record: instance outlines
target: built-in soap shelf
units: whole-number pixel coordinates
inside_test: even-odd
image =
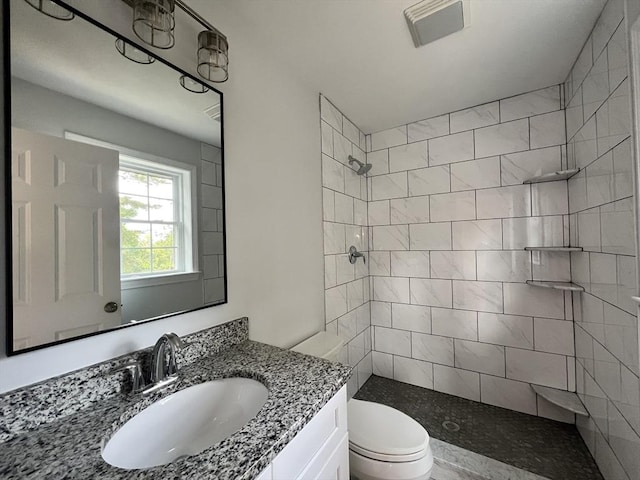
[[[579,169],[568,169],[544,174],[527,179],[523,181],[523,184],[530,184],[550,182],[565,180],[567,180],[579,172]]]
[[[588,417],[589,414],[576,393],[532,384],[531,387],[535,393],[539,395],[546,400],[562,408],[582,416]]]
[[[529,285],[542,288],[546,288],[567,291],[583,292],[585,288],[570,282],[548,281],[527,280],[526,283]],[[552,252],[565,252],[563,253],[579,252],[583,251],[582,247],[525,247],[525,251]]]
[[[543,281],[531,280],[527,280],[526,283],[532,286],[543,288],[553,289],[567,291],[584,292],[585,290],[582,286],[568,282]]]

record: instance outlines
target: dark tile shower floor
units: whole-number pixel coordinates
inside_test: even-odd
[[[371,376],[353,398],[373,401],[393,407],[407,414],[424,426],[430,436],[437,439],[554,480],[603,480],[602,476],[575,426],[480,403],[376,376]],[[446,422],[453,422],[459,426],[457,432],[455,425]]]

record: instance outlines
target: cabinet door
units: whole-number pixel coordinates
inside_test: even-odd
[[[330,455],[340,443],[347,433],[346,387],[343,387],[290,442],[276,457],[273,462],[273,480],[289,480],[303,478],[317,478],[309,471],[309,476],[305,475],[311,464],[318,466],[314,471],[320,471],[320,466],[327,462]],[[319,460],[319,454],[324,457]]]

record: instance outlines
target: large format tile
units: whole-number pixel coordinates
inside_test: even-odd
[[[394,328],[416,332],[427,333],[431,333],[431,308],[424,306],[399,304],[395,303],[391,305],[392,317],[392,324]]]
[[[566,357],[559,355],[537,352],[506,347],[506,377],[512,379],[560,389],[567,389],[567,378]]]
[[[455,359],[455,367],[461,368],[487,374],[503,377],[505,376],[505,354],[504,347],[495,345],[457,339],[454,341]]]
[[[564,226],[562,216],[546,216],[544,217],[518,218],[504,219],[502,223],[503,227],[503,249],[518,250],[526,247],[557,246],[564,246]]]
[[[503,155],[501,155],[501,162],[502,185],[520,185],[527,179],[547,173],[557,171],[562,169],[561,156],[561,148],[556,146]]]
[[[382,200],[386,199],[407,197],[408,193],[407,174],[406,172],[401,172],[384,175],[375,176],[370,179],[371,185],[371,200]]]
[[[474,191],[465,191],[467,192],[448,193],[433,195],[430,198],[430,217],[433,222],[465,220],[471,220],[476,218],[476,196]]]
[[[373,290],[374,294],[373,299],[377,301],[404,303],[409,303],[409,279],[405,278],[381,277],[373,277]]]
[[[391,276],[430,278],[429,252],[423,251],[393,251],[391,254]]]
[[[390,219],[392,224],[412,224],[429,222],[430,217],[429,215],[430,207],[429,196],[419,196],[400,199],[394,199],[390,200]]]
[[[482,342],[533,350],[534,340],[533,317],[496,314],[481,312],[478,315],[478,339]]]
[[[531,271],[531,253],[524,251],[477,251],[477,268],[478,280],[490,281],[513,282],[523,282],[532,278]]]
[[[497,250],[502,249],[503,245],[502,238],[502,222],[498,219],[493,220],[484,220],[456,222],[452,222],[453,250]]]
[[[427,150],[427,142],[423,141],[395,147],[389,149],[389,168],[390,172],[394,172],[428,167]]]
[[[450,114],[450,119],[451,133],[459,132],[496,124],[500,122],[499,102],[485,104],[455,112]]]
[[[408,131],[409,142],[414,142],[442,136],[449,134],[449,114],[448,114],[412,123],[407,125]]]
[[[410,247],[411,250],[450,250],[452,243],[451,222],[444,222],[442,223],[418,224],[409,225]]]
[[[563,292],[557,290],[535,287],[520,283],[504,283],[504,313],[514,315],[531,316],[560,319],[564,319],[565,312]]]
[[[453,280],[453,307],[461,309],[500,313],[503,313],[503,297],[502,284],[497,282],[457,281]]]
[[[374,329],[374,336],[375,340],[374,349],[380,352],[409,357],[411,356],[411,332],[376,326]]]
[[[565,115],[564,109],[559,111],[548,113],[530,118],[530,148],[535,149],[566,144]]]
[[[433,388],[433,367],[431,363],[410,358],[406,358],[399,356],[394,356],[393,361],[393,375],[394,380],[425,388]]]
[[[439,308],[432,307],[432,333],[435,335],[471,340],[478,340],[478,326],[477,319],[478,313],[474,311]]]
[[[451,280],[446,280],[432,279],[410,278],[410,294],[411,304],[441,307],[452,307]]]
[[[414,170],[408,172],[408,191],[410,196],[429,195],[439,193],[445,193],[450,191],[450,174],[448,165],[439,166]]]
[[[561,108],[560,101],[560,93],[558,85],[501,100],[500,101],[500,117],[502,122],[528,117],[558,110]]]
[[[373,245],[372,244],[373,250],[409,250],[409,242],[408,225],[392,225],[390,226],[378,226],[372,227]]]
[[[480,401],[480,389],[479,374],[477,373],[441,365],[434,365],[434,389],[437,391],[476,401]]]
[[[431,278],[466,280],[476,280],[476,252],[472,251],[432,251],[430,258]]]
[[[496,187],[500,186],[501,178],[500,157],[496,156],[478,160],[457,163],[451,165],[451,191],[457,191]]]
[[[441,165],[474,159],[474,135],[473,131],[469,131],[456,134],[430,139],[428,147],[429,151],[429,166]]]
[[[374,151],[400,145],[407,143],[407,129],[406,124],[402,126],[393,128],[371,134],[371,151]]]
[[[418,333],[412,333],[412,357],[418,359],[428,361],[436,364],[453,366],[454,362],[454,343],[453,339],[442,336],[430,335]]]
[[[532,415],[536,415],[537,411],[536,399],[536,395],[528,383],[521,382],[489,375],[480,375],[481,391],[481,401],[488,404]]]
[[[529,185],[518,185],[513,186],[485,189],[476,192],[477,215],[478,219],[504,218],[513,217],[522,217],[531,215],[531,194]]]
[[[523,119],[488,127],[481,128],[475,131],[475,157],[479,158],[511,153],[527,150],[529,149],[529,120]]]

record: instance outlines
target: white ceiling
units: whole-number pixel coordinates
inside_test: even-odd
[[[605,0],[471,0],[471,27],[418,49],[414,48],[403,14],[405,8],[414,4],[416,0],[235,0],[227,6],[241,17],[255,36],[254,43],[309,86],[327,95],[365,134],[563,82],[604,5]],[[207,17],[208,6],[205,2],[200,13]],[[233,46],[231,38],[231,76],[233,72]]]

